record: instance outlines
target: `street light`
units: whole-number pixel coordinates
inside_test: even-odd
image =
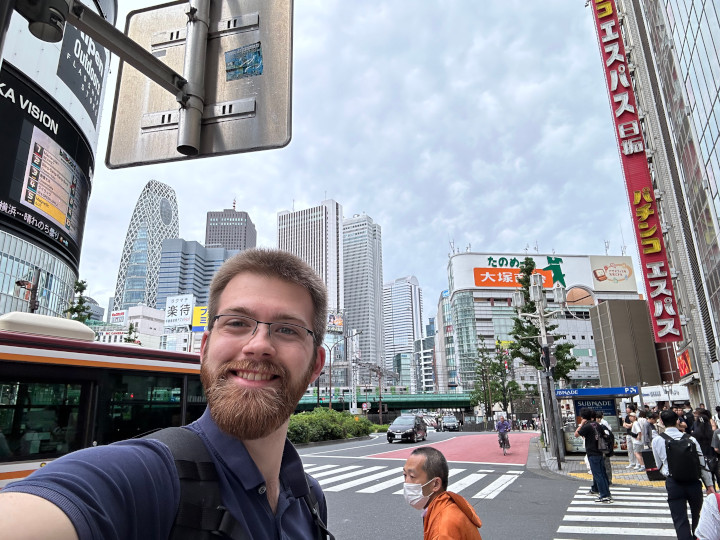
[[[566,289],[558,282],[553,288],[554,303],[560,304],[563,308],[556,310],[547,310],[547,300],[543,287],[543,276],[539,274],[531,274],[529,292],[530,300],[535,303],[536,313],[522,313],[521,309],[525,306],[525,297],[522,290],[516,289],[512,294],[512,305],[517,309],[518,317],[534,320],[540,332],[541,362],[544,367],[543,374],[547,389],[542,395],[543,415],[549,421],[548,431],[553,434],[548,438],[557,460],[558,469],[561,469],[561,461],[564,457],[564,446],[560,431],[559,413],[556,417],[556,401],[554,397],[554,384],[551,372],[551,368],[555,367],[550,351],[550,344],[547,333],[546,324],[546,318],[550,318],[565,311],[566,303]]]
[[[332,352],[339,343],[344,343],[345,347],[345,359],[347,363],[347,340],[352,338],[360,334],[362,334],[362,330],[356,331],[352,335],[344,336],[341,340],[337,340],[333,345],[328,347],[325,343],[324,346],[328,349],[329,377],[329,408],[332,409]],[[357,403],[354,403],[355,408]],[[354,396],[354,390],[353,393]]]

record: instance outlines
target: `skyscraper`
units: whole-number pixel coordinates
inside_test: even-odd
[[[320,205],[298,211],[285,211],[278,213],[278,248],[295,254],[311,266],[323,279],[328,290],[328,307],[330,311],[339,312],[343,310],[344,303],[342,211],[342,206],[334,200],[324,200]]]
[[[411,386],[414,379],[412,362],[414,342],[423,337],[422,332],[423,304],[422,291],[416,276],[407,276],[384,284],[383,289],[384,350],[386,368],[399,373],[401,384]]]
[[[235,204],[233,201],[233,208],[221,211],[207,212],[205,248],[224,248],[230,250],[243,250],[255,247],[257,234],[255,226],[247,212],[235,210]]]
[[[229,250],[221,247],[209,248],[204,247],[198,242],[176,238],[163,240],[158,275],[158,280],[156,304],[156,309],[166,309],[166,299],[170,296],[194,294],[196,306],[208,306],[210,282],[215,273],[228,258],[240,251],[238,250]]]
[[[155,309],[160,260],[163,240],[179,236],[178,210],[175,192],[171,187],[152,179],[143,189],[131,217],[121,257],[115,293],[115,310],[126,309],[141,303]]]
[[[362,361],[383,365],[381,355],[383,344],[382,296],[383,292],[382,243],[381,227],[368,216],[355,214],[352,218],[343,220],[344,298],[345,311],[344,323],[349,332],[356,330],[363,332],[359,336],[359,349]]]
[[[720,340],[720,196],[717,183],[720,178],[720,61],[717,45],[720,41],[720,21],[716,6],[713,2],[687,1],[654,2],[635,0],[621,0],[617,2],[619,24],[605,23],[611,32],[601,44],[602,59],[606,62],[607,47],[622,41],[633,89],[636,95],[640,130],[653,185],[678,308],[682,318],[682,341],[658,346],[666,364],[672,367],[673,380],[687,385],[692,402],[716,403],[720,395],[710,367],[718,358],[716,347]],[[678,363],[678,358],[688,352],[689,362]]]

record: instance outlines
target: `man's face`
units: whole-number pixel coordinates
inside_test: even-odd
[[[499,419],[500,422],[504,421],[506,419],[502,416],[500,416]]]
[[[419,484],[424,485],[422,492],[424,496],[428,496],[434,491],[438,491],[441,485],[441,481],[437,477],[435,482],[429,482],[433,478],[429,478],[423,467],[426,459],[425,456],[419,455],[410,455],[403,468],[403,475],[406,483]]]
[[[215,329],[203,335],[201,350],[201,376],[212,418],[224,432],[242,440],[252,440],[266,436],[286,423],[309,384],[316,379],[324,365],[325,355],[323,347],[314,348],[312,336],[308,335],[299,344],[270,338],[267,325],[259,324],[254,335],[243,338],[223,334]],[[311,328],[313,319],[313,305],[309,292],[301,286],[277,279],[246,272],[233,277],[220,296],[217,314],[241,314],[265,322],[285,322]]]

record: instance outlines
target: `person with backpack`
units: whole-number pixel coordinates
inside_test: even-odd
[[[609,489],[609,480],[605,471],[604,460],[605,454],[612,454],[614,442],[612,432],[603,425],[595,421],[595,411],[589,408],[584,408],[579,412],[582,420],[575,432],[575,437],[583,437],[585,441],[585,448],[593,479],[593,484],[589,492],[592,496],[597,494],[596,503],[610,504],[614,502]]]
[[[80,450],[61,457],[18,482],[8,485],[0,494],[0,533],[3,538],[51,538],[55,540],[127,539],[131,540],[202,539],[221,538],[256,540],[282,539],[315,540],[330,535],[326,528],[327,508],[319,482],[306,476],[301,459],[287,437],[289,419],[309,384],[318,377],[325,363],[324,337],[327,318],[327,291],[322,279],[309,265],[294,255],[279,250],[249,249],[227,260],[212,279],[208,309],[208,328],[203,334],[201,348],[201,379],[209,407],[201,418],[189,425],[161,431],[157,438],[141,438]]]
[[[707,469],[701,448],[695,438],[677,429],[678,414],[669,410],[661,412],[661,419],[666,428],[663,434],[652,441],[652,448],[655,461],[661,472],[666,478],[666,490],[668,494],[668,504],[678,540],[693,540],[703,502],[703,493],[701,479],[706,488],[708,494],[714,493],[711,475]],[[689,504],[693,523],[688,523],[687,510]]]

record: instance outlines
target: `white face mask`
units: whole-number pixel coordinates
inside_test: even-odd
[[[414,508],[421,510],[425,507],[431,495],[424,496],[422,492],[423,488],[434,480],[434,478],[424,484],[403,483],[403,494],[406,502]]]

